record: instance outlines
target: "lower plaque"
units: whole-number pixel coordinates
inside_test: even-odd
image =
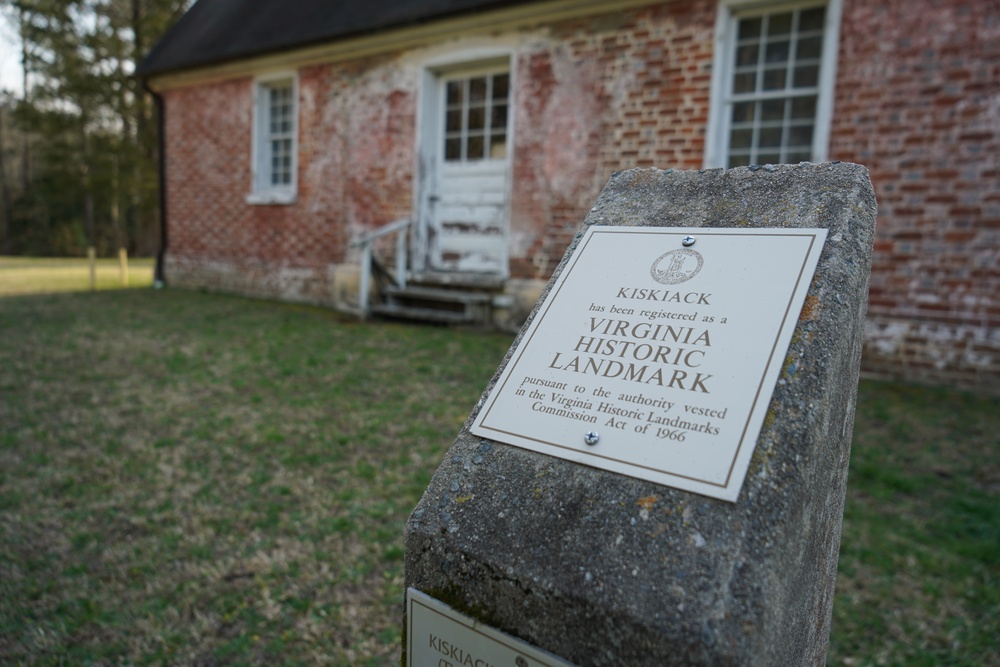
[[[447,605],[413,588],[409,588],[407,594],[407,637],[406,664],[410,667],[572,667],[572,664],[456,611]]]

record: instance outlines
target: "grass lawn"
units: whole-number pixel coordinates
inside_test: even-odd
[[[508,346],[510,336],[395,324],[362,324],[323,310],[174,290],[127,290],[0,297],[0,665],[398,665],[404,521]],[[829,665],[1000,665],[995,639],[1000,636],[1000,401],[947,391],[865,382],[861,389]],[[0,294],[8,293],[5,266],[0,264]]]

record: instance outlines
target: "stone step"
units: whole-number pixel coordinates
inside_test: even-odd
[[[489,305],[493,297],[490,293],[465,289],[437,287],[411,284],[405,287],[389,286],[384,289],[385,303],[373,305],[372,312],[379,316],[444,323],[474,323],[485,324],[489,316]]]
[[[442,323],[451,324],[461,324],[477,322],[478,318],[467,310],[453,311],[389,303],[372,305],[371,310],[373,314],[384,317]]]
[[[451,289],[413,285],[409,285],[402,288],[395,286],[390,286],[385,289],[385,294],[391,300],[409,300],[432,301],[459,303],[488,303],[492,298],[492,294],[459,289]]]
[[[503,287],[505,280],[502,276],[486,273],[460,272],[422,272],[412,274],[409,280],[411,284],[433,285],[459,288],[498,289]]]

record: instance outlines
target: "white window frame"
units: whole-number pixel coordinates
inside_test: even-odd
[[[458,164],[473,165],[485,160],[505,160],[511,142],[509,122],[513,92],[510,88],[511,74],[508,61],[490,66],[486,65],[441,75],[440,108],[446,112],[460,111],[463,118],[461,129],[455,131],[443,130],[439,142],[445,145],[448,140],[458,140],[461,144],[460,157],[449,159],[445,148],[439,146],[443,161],[448,164]],[[504,140],[503,157],[495,158],[490,155],[468,156],[468,143],[471,138],[481,132],[485,149],[492,146],[498,128],[492,125],[492,111],[498,101],[493,98],[493,85],[497,76],[506,76],[508,83],[508,93],[499,106],[506,107],[505,123],[502,129]],[[466,126],[472,107],[468,86],[473,78],[485,78],[487,89],[481,106],[484,112],[484,127],[474,130]],[[464,90],[458,106],[450,105],[447,100],[447,87],[454,82],[461,82]]]
[[[298,77],[296,72],[276,72],[256,77],[253,83],[253,116],[251,157],[252,189],[246,200],[248,204],[294,204],[297,200],[298,130],[299,97],[298,92]],[[270,134],[270,90],[290,84],[292,97],[291,160],[290,183],[277,185],[272,184]]]
[[[731,118],[731,95],[737,28],[740,19],[760,15],[811,7],[825,3],[812,1],[762,3],[757,0],[719,0],[715,29],[710,109],[704,161],[705,168],[727,167]],[[828,156],[837,62],[839,50],[839,30],[842,12],[842,0],[826,0],[826,13],[818,85],[817,107],[812,144],[812,162],[825,162]]]
[[[442,139],[438,125],[442,113],[443,95],[439,79],[454,71],[469,72],[480,66],[491,67],[499,63],[507,63],[509,77],[507,157],[509,167],[513,164],[515,143],[511,128],[516,126],[516,105],[514,95],[516,80],[516,50],[513,45],[518,37],[512,36],[506,39],[490,39],[481,44],[459,48],[449,45],[442,47],[442,51],[427,58],[422,64],[422,75],[418,108],[417,159],[416,169],[418,174],[435,168],[439,150],[438,141]],[[423,194],[415,189],[414,210],[420,211]],[[509,168],[508,184],[513,176]]]

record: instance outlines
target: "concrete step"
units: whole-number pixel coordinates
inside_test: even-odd
[[[497,289],[502,288],[505,282],[505,278],[494,274],[466,272],[423,272],[410,275],[409,282],[413,284],[433,285],[462,288],[489,289]]]
[[[440,310],[433,308],[399,305],[401,304],[376,304],[371,307],[372,313],[379,316],[398,319],[403,319],[450,324],[463,324],[477,322],[477,318],[465,310],[457,311]]]
[[[492,294],[459,289],[450,289],[417,285],[409,285],[402,288],[395,286],[386,287],[385,294],[391,300],[410,300],[433,301],[460,303],[488,303],[492,298]]]
[[[491,293],[466,289],[410,284],[405,287],[389,286],[384,289],[385,303],[372,305],[372,312],[378,316],[445,323],[487,324],[490,313],[490,304],[493,297]]]

